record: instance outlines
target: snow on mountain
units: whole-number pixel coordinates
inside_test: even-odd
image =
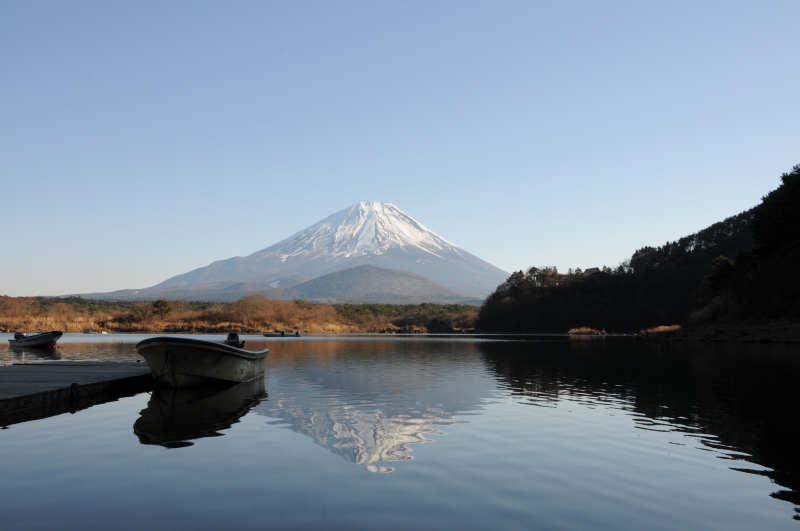
[[[361,265],[371,265],[382,268],[410,271],[440,284],[457,293],[475,297],[485,297],[507,278],[508,274],[447,241],[390,203],[369,202],[363,201],[330,216],[282,241],[245,257],[236,257],[215,262],[207,266],[169,279],[152,288],[180,287],[204,283],[231,281],[248,281],[273,282],[288,276],[310,279]]]
[[[284,258],[321,251],[334,256],[354,257],[371,254],[380,255],[392,248],[415,247],[439,257],[451,252],[461,256],[462,250],[434,233],[391,203],[368,202],[364,201],[332,215],[304,230],[267,248],[252,254],[275,253]]]

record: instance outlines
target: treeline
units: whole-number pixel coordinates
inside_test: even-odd
[[[133,301],[121,301],[86,299],[78,296],[60,297],[40,297],[35,297],[41,310],[48,311],[53,305],[66,303],[79,313],[90,313],[88,314],[115,312],[129,312],[133,311],[137,303]],[[195,310],[205,310],[215,306],[214,302],[197,301],[177,300],[170,303],[180,311],[188,309]]]
[[[424,330],[428,333],[447,333],[469,331],[474,328],[479,308],[475,306],[456,304],[445,304],[423,303],[416,305],[368,304],[348,304],[335,306],[343,315],[353,318],[358,315],[364,315],[388,318],[392,325],[404,331],[413,332]]]
[[[341,333],[374,332],[393,333],[460,332],[472,329],[478,312],[478,307],[430,304],[414,305],[345,305],[313,304],[302,300],[288,301],[271,300],[259,295],[250,295],[231,303],[216,303],[181,300],[133,301],[102,301],[72,297],[60,298],[38,297],[0,297],[0,332],[58,330],[69,332],[82,332],[86,330],[113,332],[157,332],[210,333],[233,331],[257,333],[262,332]]]
[[[691,314],[692,321],[697,324],[718,323],[734,324],[785,321],[800,323],[800,165],[795,165],[791,172],[782,175],[780,187],[766,195],[755,209],[752,224],[752,234],[755,244],[753,250],[740,253],[732,260],[727,256],[720,256],[712,263],[712,271],[701,284],[699,294],[703,307]]]
[[[722,318],[779,318],[797,314],[798,243],[800,206],[797,180],[800,166],[795,166],[791,174],[783,174],[781,188],[769,194],[759,206],[715,224],[699,232],[659,247],[644,247],[634,252],[630,259],[613,268],[605,267],[597,271],[584,272],[579,269],[561,275],[555,267],[536,267],[513,273],[482,305],[476,326],[479,331],[496,332],[564,332],[575,325],[618,332],[636,332],[646,328],[687,322],[691,315],[695,323]]]

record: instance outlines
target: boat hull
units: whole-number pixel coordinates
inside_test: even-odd
[[[243,382],[262,376],[265,369],[264,359],[270,350],[248,351],[220,343],[194,339],[163,337],[157,337],[141,341],[136,346],[137,351],[147,362],[154,378],[176,388],[192,387],[224,382]]]
[[[32,335],[21,339],[9,339],[10,346],[13,347],[38,348],[53,348],[58,340],[63,334],[63,332],[57,331],[52,331]]]

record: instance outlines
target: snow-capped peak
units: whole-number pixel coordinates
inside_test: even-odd
[[[252,254],[275,253],[284,258],[313,252],[348,257],[370,254],[382,254],[391,248],[415,247],[438,256],[442,253],[454,252],[461,255],[462,250],[439,236],[392,204],[386,203],[363,201],[330,216],[294,235],[267,248]]]
[[[390,203],[370,202],[364,201],[334,214],[284,240],[246,257],[231,257],[171,278],[154,287],[167,287],[197,285],[208,283],[252,281],[258,283],[268,282],[271,290],[284,287],[283,279],[314,279],[346,269],[366,265],[415,273],[440,284],[457,293],[483,298],[508,277],[507,273],[445,240]]]

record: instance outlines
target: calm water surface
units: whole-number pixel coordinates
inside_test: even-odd
[[[708,529],[800,529],[800,479],[798,394],[799,346],[683,343],[649,344],[628,338],[507,340],[453,337],[345,337],[263,338],[245,337],[249,349],[270,347],[265,379],[226,389],[142,393],[68,414],[8,426],[0,432],[0,507],[3,529],[553,529],[575,530]],[[0,363],[90,359],[137,360],[134,344],[146,336],[64,336],[56,352],[0,350]]]

